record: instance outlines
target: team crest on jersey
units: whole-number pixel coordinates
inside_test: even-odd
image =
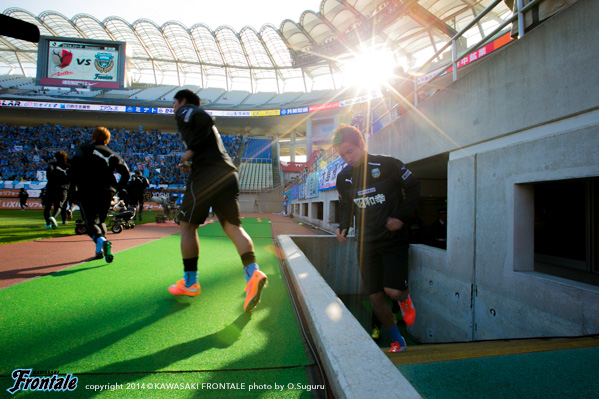
[[[379,168],[376,168],[372,169],[371,173],[374,178],[379,178],[381,174],[380,170]]]

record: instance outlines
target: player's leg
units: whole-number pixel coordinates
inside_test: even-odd
[[[49,230],[52,226],[50,219],[51,215],[50,213],[51,209],[51,205],[46,205],[44,208],[43,214],[45,221],[45,227]]]
[[[144,199],[143,195],[141,195],[138,202],[139,204],[139,208],[138,217],[139,221],[142,221],[142,216],[144,208]]]
[[[107,232],[107,228],[105,222],[109,212],[113,195],[113,193],[109,191],[102,193],[99,197],[98,209],[97,213],[98,217],[98,221],[97,228],[100,232],[100,236],[98,237],[96,242],[97,244],[101,242],[102,248],[104,255],[105,261],[110,264],[114,259],[112,252],[112,243],[107,240],[106,236]]]
[[[383,260],[385,271],[385,292],[392,300],[398,302],[404,321],[408,326],[414,324],[416,312],[409,294],[408,277],[409,244],[405,241],[401,241],[389,245],[383,252]]]
[[[189,181],[184,196],[178,217],[180,221],[181,237],[180,247],[184,270],[182,279],[169,287],[169,292],[174,295],[197,296],[202,291],[198,281],[199,237],[198,239],[197,230],[200,224],[204,222],[207,216],[207,206],[200,200],[203,195],[202,189],[197,182]]]
[[[47,207],[49,215],[48,220],[50,225],[52,229],[56,229],[58,226],[56,218],[60,210],[61,202],[61,198],[60,191],[55,191],[52,197],[52,200],[48,203],[48,207]]]
[[[81,192],[80,203],[80,211],[86,226],[86,232],[96,245],[95,258],[100,260],[104,255],[102,242],[98,246],[97,240],[101,235],[101,230],[97,226],[98,214],[95,196],[93,195],[87,195]]]
[[[227,177],[218,193],[212,201],[214,211],[218,217],[226,234],[236,247],[237,251],[240,256],[244,270],[244,275],[246,279],[246,298],[244,304],[244,311],[251,312],[256,305],[260,302],[262,290],[266,285],[268,281],[266,274],[260,270],[256,261],[253,242],[251,238],[241,225],[240,212],[238,199],[239,193],[238,175],[234,173]]]
[[[368,293],[373,313],[380,322],[383,328],[391,335],[392,341],[391,352],[404,351],[407,347],[404,339],[399,332],[397,326],[393,320],[391,309],[385,297],[383,260],[381,256],[381,245],[375,242],[358,242],[357,247],[358,260],[360,267],[360,271],[366,292]]]

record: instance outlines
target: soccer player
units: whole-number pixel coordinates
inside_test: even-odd
[[[180,171],[188,174],[184,196],[179,215],[181,230],[181,250],[185,277],[169,287],[169,292],[174,295],[197,296],[201,290],[198,280],[199,241],[197,233],[198,227],[205,221],[212,206],[226,234],[236,247],[243,265],[247,291],[244,306],[244,312],[251,312],[260,300],[262,290],[267,282],[267,277],[259,268],[255,258],[253,242],[241,225],[238,197],[239,193],[239,185],[237,171],[222,143],[221,138],[212,118],[200,106],[200,98],[190,90],[181,90],[175,94],[173,105],[177,126],[187,150],[181,155]]]
[[[72,160],[71,176],[72,182],[76,185],[81,212],[86,224],[86,231],[96,245],[95,255],[97,259],[104,258],[107,263],[113,262],[114,257],[111,250],[111,242],[106,239],[106,228],[105,221],[114,195],[125,186],[129,179],[130,175],[129,169],[121,157],[109,148],[107,146],[110,141],[111,133],[104,127],[96,127],[92,134],[92,142],[79,146]],[[120,174],[120,178],[117,184],[114,172]]]
[[[67,194],[70,185],[69,170],[70,166],[67,162],[67,154],[63,151],[57,151],[54,155],[55,161],[49,163],[46,170],[47,181],[45,199],[44,216],[47,229],[57,229],[57,224],[56,217],[61,210],[63,205],[67,198]]]
[[[393,320],[392,313],[384,295],[399,303],[402,315],[407,325],[413,325],[415,318],[415,310],[409,295],[408,282],[408,233],[407,223],[416,208],[420,194],[420,183],[411,173],[401,161],[389,156],[368,154],[361,132],[353,126],[341,125],[336,129],[333,139],[334,148],[348,165],[337,176],[336,184],[340,200],[340,226],[335,230],[339,242],[345,242],[354,215],[357,246],[357,253],[362,279],[374,313],[391,336],[393,341],[390,352],[397,352],[406,350],[406,343]]]
[[[142,216],[144,203],[144,196],[146,188],[149,187],[149,182],[147,178],[143,177],[141,170],[137,170],[134,175],[131,179],[129,183],[127,191],[128,195],[128,206],[136,208],[139,205],[138,217],[140,222],[142,220]]]
[[[27,200],[29,197],[29,193],[28,195],[27,191],[23,188],[22,187],[18,195],[18,196],[20,203],[21,210],[22,210],[23,212],[25,207],[29,208],[29,205],[27,204]]]

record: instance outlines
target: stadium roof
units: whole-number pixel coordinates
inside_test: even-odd
[[[496,2],[496,7],[464,36],[469,40],[479,41],[512,13],[500,0],[322,0],[319,12],[305,11],[298,22],[284,20],[278,29],[268,23],[258,31],[248,26],[236,32],[230,27],[222,26],[213,31],[204,24],[198,23],[189,28],[176,21],[169,21],[160,26],[148,19],[140,19],[130,23],[115,15],[100,21],[91,15],[79,14],[70,19],[57,12],[47,10],[36,16],[24,9],[8,8],[3,14],[38,25],[42,35],[78,38],[127,41],[130,64],[131,80],[135,82],[162,85],[195,85],[203,88],[212,87],[253,92],[290,92],[338,89],[346,85],[342,72],[343,65],[361,52],[361,47],[384,49],[392,54],[396,64],[408,70],[418,67],[432,55],[440,45],[448,40],[491,4]],[[0,74],[10,74],[34,76],[37,63],[37,44],[0,36]]]

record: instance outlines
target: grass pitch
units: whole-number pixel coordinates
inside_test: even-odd
[[[0,245],[26,241],[32,241],[42,239],[67,236],[75,234],[75,221],[82,218],[79,211],[73,212],[73,220],[66,225],[61,224],[60,216],[57,217],[58,229],[46,229],[42,210],[0,210]],[[155,222],[155,217],[159,212],[152,212],[144,211],[144,220],[134,222],[138,225],[151,222]],[[107,221],[111,220],[108,217]]]

